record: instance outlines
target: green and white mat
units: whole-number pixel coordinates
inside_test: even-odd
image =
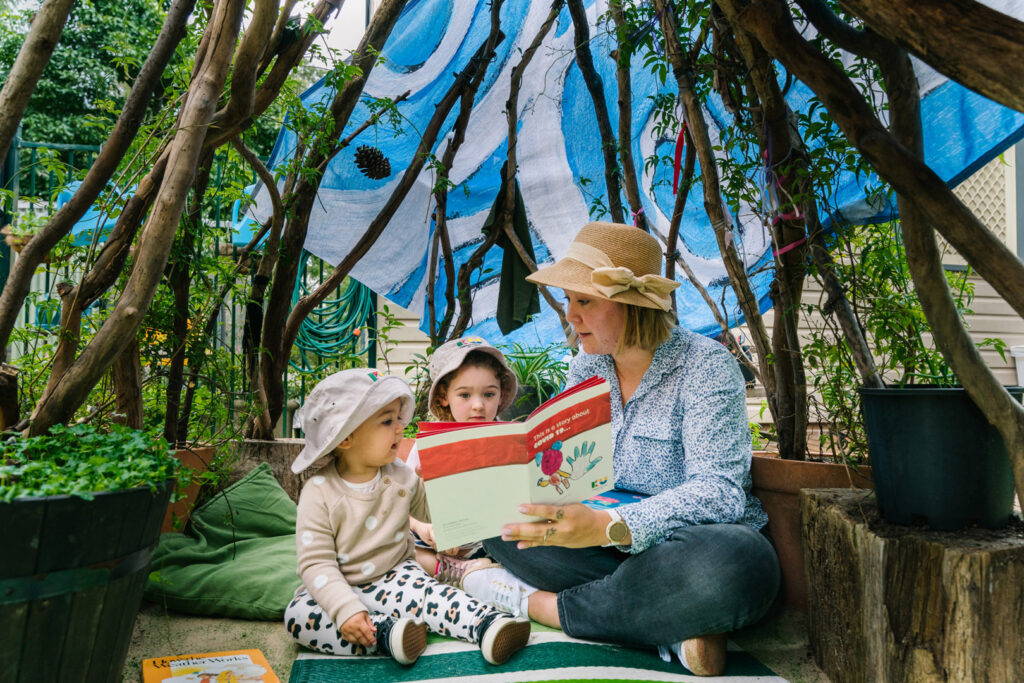
[[[694,683],[711,681],[787,683],[751,655],[730,645],[726,672],[719,678],[704,678],[693,676],[676,660],[670,663],[663,662],[656,653],[606,644],[573,639],[559,632],[534,631],[527,646],[498,668],[483,661],[478,647],[464,642],[432,636],[424,653],[412,667],[404,667],[385,657],[342,657],[308,653],[299,655],[292,668],[289,683],[353,683],[412,682],[505,683],[559,681],[689,681]]]

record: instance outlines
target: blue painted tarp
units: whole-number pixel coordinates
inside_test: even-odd
[[[407,134],[396,137],[383,129],[369,128],[332,160],[324,176],[304,247],[333,265],[341,261],[382,207],[407,166],[436,104],[485,38],[490,27],[489,4],[443,0],[415,0],[407,5],[365,87],[366,97],[393,97],[410,90],[410,99],[399,104]],[[563,255],[576,231],[592,217],[589,208],[606,202],[601,144],[591,99],[574,59],[574,31],[565,9],[526,71],[519,96],[518,177],[528,214],[537,260],[543,264]],[[456,188],[449,193],[447,219],[457,265],[465,261],[482,239],[481,227],[498,192],[507,143],[504,107],[509,94],[510,74],[551,9],[548,0],[507,0],[501,10],[504,39],[479,91],[464,143],[449,174]],[[944,179],[954,185],[1018,140],[1024,131],[1024,116],[963,88],[918,61],[927,162]],[[440,268],[435,282],[427,282],[435,175],[427,166],[377,243],[352,271],[352,276],[398,304],[424,314],[427,287],[435,288],[438,319],[443,315],[445,278]],[[633,58],[632,148],[640,176],[644,212],[656,236],[667,235],[673,203],[671,163],[646,168],[641,161],[655,154],[672,158],[677,130],[655,135],[653,95],[674,91],[674,83],[662,84],[643,64],[642,54]],[[730,324],[742,322],[697,185],[687,200],[678,249],[715,301],[724,301]],[[740,202],[731,229],[763,310],[768,308],[773,245],[761,219],[766,207]],[[891,208],[867,203],[866,191],[881,184],[877,177],[849,174],[837,178],[833,196],[820,198],[824,214],[847,223],[890,217]],[[494,247],[474,277],[473,332],[493,340],[503,339],[494,320],[502,252]],[[613,129],[617,127],[615,66],[609,55],[615,45],[607,24],[596,20],[607,8],[604,0],[588,4],[594,61],[603,84]],[[696,289],[681,274],[676,299],[682,325],[706,335],[720,330]],[[555,314],[542,302],[542,315],[504,339],[527,344],[541,344],[564,339]],[[377,181],[363,176],[352,161],[357,145],[375,145],[391,160],[391,176]],[[706,110],[714,143],[732,119],[719,100],[710,98]],[[275,167],[294,151],[295,134],[284,127],[269,163]],[[813,94],[797,82],[786,95],[795,111],[808,111]],[[322,81],[301,96],[306,105],[333,97]],[[994,8],[1024,19],[1023,2],[990,0]],[[455,121],[457,105],[447,120],[434,150],[440,157]],[[365,102],[358,106],[343,136],[371,115]],[[249,214],[262,220],[270,203],[262,190]]]

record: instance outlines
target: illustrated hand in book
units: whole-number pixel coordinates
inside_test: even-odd
[[[561,494],[563,490],[569,488],[570,480],[578,480],[601,461],[603,457],[593,458],[593,453],[597,442],[591,441],[574,447],[574,455],[563,460],[562,441],[556,441],[548,449],[535,455],[535,462],[545,476],[538,479],[537,487],[553,486],[557,492]]]
[[[543,519],[539,522],[507,524],[502,529],[501,539],[508,541],[519,541],[517,548],[522,549],[543,545],[577,548],[605,545],[606,541],[605,530],[611,518],[608,513],[588,507],[580,502],[561,506],[533,504],[522,504],[518,512]]]
[[[585,442],[580,446],[574,447],[574,455],[566,459],[571,469],[570,477],[575,480],[580,478],[597,465],[603,458],[599,456],[594,460],[593,455],[596,446],[596,442]]]

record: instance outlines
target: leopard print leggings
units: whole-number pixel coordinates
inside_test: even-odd
[[[480,642],[479,624],[485,616],[496,611],[488,605],[472,598],[459,589],[439,582],[427,574],[413,559],[403,562],[375,581],[357,585],[353,587],[363,604],[367,607],[372,622],[377,626],[386,616],[419,618],[425,622],[430,631],[476,644]],[[287,630],[301,645],[327,654],[346,655],[376,654],[374,650],[346,641],[329,617],[303,587],[286,608],[284,619]]]

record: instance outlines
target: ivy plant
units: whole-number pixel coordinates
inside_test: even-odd
[[[89,423],[70,426],[56,426],[47,434],[24,438],[13,437],[0,446],[0,501],[9,502],[19,497],[61,495],[74,495],[89,500],[95,493],[147,486],[153,488],[175,475],[178,462],[164,440],[158,435],[114,424],[105,431]]]

